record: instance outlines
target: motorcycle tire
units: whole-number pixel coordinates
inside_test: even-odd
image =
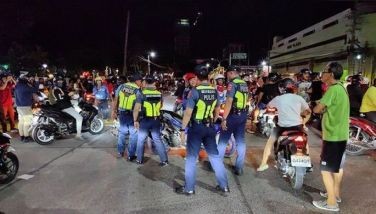
[[[12,170],[9,175],[4,175],[1,171],[0,174],[0,184],[6,184],[10,182],[16,177],[19,167],[19,161],[17,157],[14,153],[10,152],[9,151],[6,155],[7,158],[6,159],[4,162],[8,165],[7,163],[11,162],[13,167]],[[6,167],[8,167],[7,171],[9,171],[10,170],[8,166]],[[8,162],[6,161],[9,160]]]
[[[34,141],[41,145],[47,145],[52,144],[55,140],[55,136],[53,135],[49,136],[49,138],[46,137],[44,133],[46,131],[39,126],[36,126],[33,131],[33,136],[31,137],[35,140]]]
[[[362,146],[357,144],[363,144],[361,143],[368,140],[368,135],[366,134],[361,130],[359,133],[358,140],[356,137],[358,131],[358,127],[352,126],[350,126],[349,129],[349,140],[346,146],[346,154],[353,156],[363,155],[367,150]]]
[[[89,132],[94,135],[100,134],[104,129],[105,123],[104,125],[104,121],[100,118],[96,118],[98,117],[95,118],[91,121],[90,126]]]
[[[306,174],[306,167],[295,167],[295,172],[292,178],[291,179],[291,184],[293,188],[293,189],[298,190],[302,188],[305,174]]]

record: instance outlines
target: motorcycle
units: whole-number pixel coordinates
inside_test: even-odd
[[[50,105],[41,105],[40,110],[35,112],[30,129],[32,138],[39,144],[43,145],[47,145],[53,143],[55,139],[63,136],[71,134],[76,132],[76,123],[74,118],[68,114]],[[80,109],[79,114],[83,117],[82,128],[82,132],[89,132],[94,135],[99,134],[103,131],[104,127],[104,121],[98,117],[98,111],[96,107],[82,100],[77,104]]]
[[[11,141],[11,136],[5,133],[0,133],[0,184],[5,184],[10,182],[16,177],[19,167],[19,161],[15,153],[15,149],[10,145]]]
[[[175,102],[173,112],[174,112],[180,115],[183,115],[183,100],[181,98],[177,98]]]
[[[180,138],[180,130],[182,126],[182,116],[172,111],[165,110],[161,110],[161,138],[164,145],[167,151],[171,148],[178,147],[183,145]],[[236,149],[235,140],[233,136],[232,136],[229,141],[228,145],[225,152],[225,157],[230,157],[234,154]],[[113,136],[118,137],[118,131],[120,127],[120,123],[116,120],[110,130],[110,132]],[[214,126],[217,132],[216,139],[218,143],[220,131],[220,124],[216,123]],[[151,136],[148,137],[151,138]]]
[[[270,136],[274,127],[276,126],[275,123],[274,119],[276,118],[277,114],[277,110],[274,108],[267,108],[260,110],[260,112],[258,118],[259,123],[258,121],[257,128],[258,130],[263,136],[268,137]]]
[[[288,177],[291,182],[291,184],[294,189],[299,189],[303,186],[304,177],[308,169],[312,167],[310,158],[308,154],[306,149],[307,143],[307,135],[305,132],[297,131],[284,131],[278,139],[274,146],[274,151],[276,159],[277,164],[276,165],[278,170],[282,172],[283,177]]]
[[[376,148],[376,124],[364,118],[360,117],[350,117],[349,138],[349,140],[346,147],[346,154],[353,155],[361,155],[365,153],[370,150],[375,150]]]

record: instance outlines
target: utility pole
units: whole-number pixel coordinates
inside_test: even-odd
[[[123,70],[122,74],[125,75],[127,74],[127,54],[128,38],[129,26],[130,16],[130,12],[128,9],[127,13],[127,17],[126,28],[125,36],[124,51],[124,59]]]

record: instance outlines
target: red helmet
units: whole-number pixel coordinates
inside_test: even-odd
[[[193,73],[189,72],[190,73],[186,73],[183,77],[183,78],[185,81],[189,81],[191,79],[196,77],[197,76]]]

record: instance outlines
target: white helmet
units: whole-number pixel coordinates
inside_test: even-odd
[[[221,74],[217,74],[214,79],[216,80],[221,79],[225,79],[225,77]]]

